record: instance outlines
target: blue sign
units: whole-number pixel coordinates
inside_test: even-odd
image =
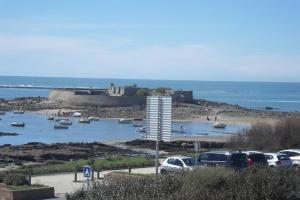
[[[84,177],[91,177],[92,170],[91,166],[86,165],[86,166],[83,167],[83,171]]]

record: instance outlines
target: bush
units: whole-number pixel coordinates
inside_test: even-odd
[[[137,90],[136,95],[141,96],[148,96],[149,94],[148,90],[149,89],[141,88]]]
[[[243,172],[236,173],[229,168],[209,168],[196,170],[186,174],[182,174],[161,176],[143,176],[139,177],[125,176],[121,176],[113,181],[104,181],[104,183],[97,183],[92,186],[90,190],[81,189],[72,194],[67,194],[66,197],[69,200],[88,200],[100,200],[105,199],[110,200],[114,199],[131,200],[169,200],[180,200],[184,199],[189,200],[226,200],[230,199],[243,200],[267,199],[278,200],[300,200],[300,175],[299,171],[295,170],[281,168],[277,169],[263,168],[250,168]]]
[[[175,192],[180,189],[182,182],[180,176],[139,176],[141,177],[133,176],[124,176],[120,175],[119,177],[112,180],[106,181],[102,184],[103,183],[96,183],[88,190],[83,188],[79,190],[72,194],[66,194],[66,199],[71,200],[82,200],[86,199],[93,200],[119,200],[117,199],[132,200],[144,199],[147,200],[162,200],[167,199]]]
[[[15,186],[22,185],[29,185],[29,184],[28,180],[27,180],[25,175],[21,173],[8,173],[10,174],[6,174],[3,179],[3,183],[5,183],[7,185],[17,185]]]
[[[300,118],[289,118],[278,122],[274,125],[264,123],[260,123],[253,125],[250,129],[236,135],[232,137],[228,147],[234,148],[243,149],[269,150],[272,151],[277,151],[282,149],[295,148],[300,148]]]

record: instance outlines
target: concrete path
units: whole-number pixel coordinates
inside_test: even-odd
[[[85,186],[87,180],[83,177],[83,173],[78,173],[77,177],[78,181],[79,182],[73,182],[74,180],[74,173],[64,173],[66,174],[61,174],[49,175],[32,177],[32,184],[41,184],[54,187],[55,189],[55,193],[57,197],[64,198],[65,194],[66,193],[70,193],[77,189],[81,188],[81,187]],[[146,168],[140,168],[132,169],[132,173],[136,173],[147,174],[155,173],[155,167],[150,167]],[[112,170],[111,170],[109,171],[102,171],[100,174],[100,178],[103,178],[105,174],[112,172]],[[114,171],[128,171],[128,169],[123,169],[125,170],[113,170]],[[93,177],[96,177],[96,173],[94,174],[95,176]]]

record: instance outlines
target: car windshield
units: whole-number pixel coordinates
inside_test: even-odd
[[[277,156],[278,160],[290,160],[290,158],[286,155],[279,155]]]
[[[185,158],[181,160],[188,166],[194,166],[196,164],[195,159],[191,158]]]

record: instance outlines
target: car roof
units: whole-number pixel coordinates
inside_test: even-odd
[[[202,153],[215,154],[224,154],[228,155],[231,153],[227,151],[210,151],[208,152],[204,152]]]
[[[282,150],[278,152],[286,151],[295,152],[299,152],[300,154],[300,149],[285,149],[287,150]]]
[[[192,157],[184,156],[173,156],[166,158],[168,159],[172,158],[175,159],[194,159]]]
[[[277,153],[279,153],[283,151],[294,152],[300,153],[300,149],[284,149],[286,150],[282,150]]]
[[[271,155],[275,156],[282,155],[287,155],[283,153],[263,153],[266,155]]]
[[[263,152],[251,150],[249,151],[241,151],[244,153],[249,154],[247,155],[252,154],[260,154]]]

